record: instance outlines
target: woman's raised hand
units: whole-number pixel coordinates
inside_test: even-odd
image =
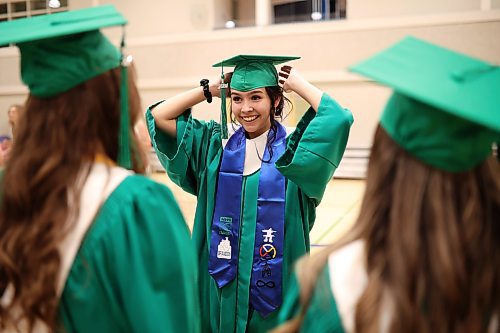
[[[292,91],[297,91],[297,88],[304,80],[297,70],[288,65],[283,65],[278,73],[279,77],[279,85],[284,91],[284,92],[288,93]]]
[[[279,73],[279,86],[282,87],[283,91],[287,93],[292,92],[292,91],[296,93],[309,103],[313,108],[313,109],[317,111],[320,103],[323,92],[314,86],[310,83],[295,69],[288,65],[281,66]]]
[[[222,82],[221,81],[220,77],[217,77],[210,81],[209,85],[209,89],[212,94],[212,96],[220,98],[220,86]],[[229,83],[231,79],[232,75],[232,71],[224,74],[224,83],[227,84],[228,89],[229,87]],[[229,95],[229,89],[226,90],[227,96]]]
[[[220,98],[220,86],[221,82],[220,78],[214,78],[214,79],[209,81],[209,90],[213,97],[216,97]]]

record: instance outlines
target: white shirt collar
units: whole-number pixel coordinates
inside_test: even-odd
[[[257,137],[252,139],[246,139],[246,144],[245,163],[243,173],[244,176],[252,174],[260,169],[262,161],[264,157],[265,147],[266,147],[269,130],[268,130],[263,133]]]
[[[243,173],[244,176],[250,175],[254,173],[260,169],[265,149],[267,142],[267,138],[269,131],[269,129],[257,137],[252,139],[246,139],[246,144],[245,161]],[[239,129],[239,125],[235,130],[229,123],[228,126],[228,133],[230,138],[233,135],[235,131]],[[295,128],[285,127],[287,136],[296,129]],[[223,149],[226,146],[228,139],[223,139],[222,141]]]

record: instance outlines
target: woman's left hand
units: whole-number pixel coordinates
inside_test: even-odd
[[[294,91],[296,91],[297,86],[303,81],[303,79],[296,69],[288,65],[283,65],[278,73],[279,77],[279,86],[287,93]]]
[[[316,87],[311,84],[303,77],[300,74],[297,70],[288,65],[283,65],[278,73],[279,77],[279,86],[282,87],[284,92],[288,93],[293,91],[305,100],[311,105],[313,109],[317,111],[320,103],[323,92]]]

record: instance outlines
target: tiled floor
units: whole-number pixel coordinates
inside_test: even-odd
[[[321,203],[317,209],[317,218],[315,224],[310,234],[312,247],[311,252],[314,253],[324,246],[332,243],[345,233],[351,227],[357,216],[360,206],[365,184],[363,180],[354,180],[334,179],[328,185]],[[196,204],[196,197],[185,192],[177,186],[173,184],[165,173],[152,173],[152,178],[167,185],[172,191],[177,200],[187,222],[190,228],[192,228]]]

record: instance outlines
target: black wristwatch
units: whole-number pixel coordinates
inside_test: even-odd
[[[207,79],[202,79],[200,82],[200,86],[204,87],[203,88],[203,92],[206,99],[208,103],[211,103],[212,101],[212,95],[209,89],[209,80]]]

